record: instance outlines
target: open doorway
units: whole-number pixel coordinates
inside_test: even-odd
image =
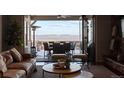
[[[82,38],[81,33],[83,31],[80,31],[81,23],[83,21],[77,20],[51,20],[53,21],[49,20],[45,21],[46,20],[39,20],[34,24],[42,27],[40,28],[42,29],[37,29],[36,32],[36,39],[35,43],[37,51],[37,55],[41,56],[39,57],[44,57],[44,58],[48,56],[45,56],[49,54],[47,52],[45,55],[43,54],[45,50],[45,47],[43,43],[46,42],[49,44],[51,42],[73,42],[74,44],[74,46],[73,53],[76,54],[78,53],[79,54],[81,50],[81,41],[82,43],[81,39],[82,41],[81,36]]]
[[[45,48],[43,44],[45,42],[49,43],[48,44],[52,42],[73,42],[75,46],[73,48],[73,53],[76,54],[84,53],[84,50],[88,51],[87,50],[88,44],[90,41],[92,37],[90,37],[91,35],[92,25],[91,27],[92,21],[90,20],[86,21],[84,17],[85,16],[58,16],[60,17],[54,16],[27,16],[27,20],[29,20],[24,24],[26,25],[25,34],[25,41],[28,42],[24,44],[28,44],[29,41],[30,43],[30,48],[33,44],[33,33],[32,29],[30,25],[33,23],[33,26],[40,26],[40,28],[36,29],[35,34],[35,44],[34,44],[36,48],[37,56],[39,56],[41,58],[48,58],[49,51],[45,51]]]

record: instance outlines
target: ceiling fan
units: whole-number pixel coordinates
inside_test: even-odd
[[[62,19],[60,18],[64,19],[72,16],[68,15],[59,15],[58,14],[57,19]]]

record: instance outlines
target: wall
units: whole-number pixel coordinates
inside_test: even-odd
[[[0,53],[2,50],[2,16],[0,14]]]
[[[109,46],[110,46],[111,34],[111,16],[107,15],[102,16],[104,15],[102,15],[98,15],[100,16],[96,16],[96,20],[95,24],[96,22],[95,26],[96,30],[95,28],[95,46],[96,56],[95,60],[96,58],[96,63],[99,63],[103,61],[103,56],[104,54],[108,54]]]

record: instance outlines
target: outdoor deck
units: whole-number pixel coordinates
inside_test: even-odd
[[[52,60],[50,59],[49,58],[48,53],[49,52],[45,51],[45,57],[44,54],[44,50],[41,50],[37,51],[37,52],[36,56],[37,54],[36,61],[39,62],[44,62]],[[81,51],[76,49],[75,49],[73,53],[74,54],[81,54]],[[70,50],[70,52],[71,52],[71,51]]]

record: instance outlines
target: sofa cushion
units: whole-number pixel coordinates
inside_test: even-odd
[[[14,48],[13,47],[10,51],[10,52],[12,55],[14,60],[18,62],[21,62],[22,60],[22,55]]]
[[[33,55],[31,54],[22,54],[23,60],[26,60],[30,58],[35,58],[31,56]]]
[[[30,58],[28,59],[21,62],[23,62],[35,64],[36,63],[36,59],[34,58]]]
[[[25,77],[26,76],[26,72],[23,70],[13,69],[11,69],[9,70],[3,74],[3,77],[8,78],[16,78]]]
[[[3,73],[7,71],[7,68],[5,62],[4,63],[3,58],[0,54],[0,71],[4,72]]]
[[[13,58],[11,54],[10,53],[6,53],[2,55],[4,59],[4,61],[6,64],[7,65],[11,64],[13,62]]]
[[[7,68],[12,69],[21,69],[26,71],[26,72],[30,71],[30,70],[32,67],[33,66],[32,63],[20,62],[18,63],[13,63],[8,66],[7,67]]]

